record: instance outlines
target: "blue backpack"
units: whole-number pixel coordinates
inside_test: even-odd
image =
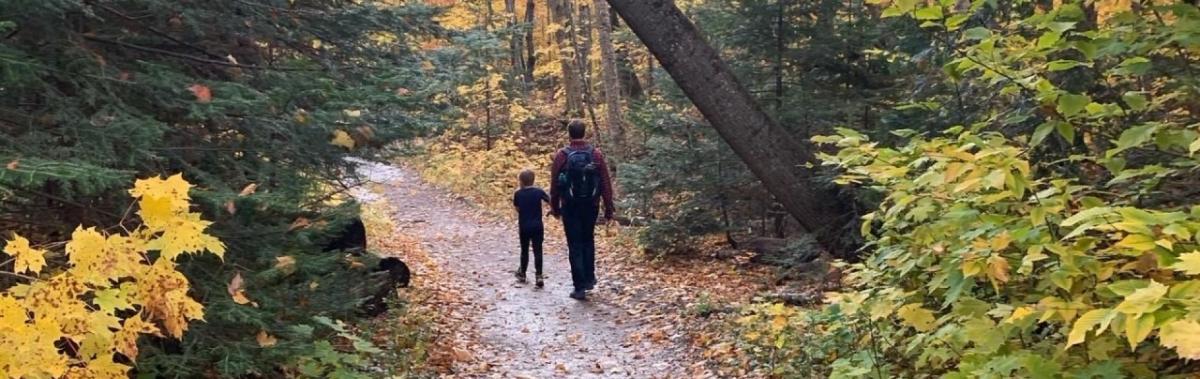
[[[599,193],[599,174],[594,159],[594,148],[590,146],[583,149],[564,148],[563,151],[566,155],[566,161],[557,178],[560,190],[568,202],[583,201],[592,201]]]

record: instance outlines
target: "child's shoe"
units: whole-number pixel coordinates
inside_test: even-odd
[[[544,277],[540,274],[536,276],[535,281],[536,279],[535,286],[538,288],[543,288],[544,286]]]

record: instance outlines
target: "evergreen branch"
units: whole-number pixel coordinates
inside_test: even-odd
[[[134,50],[177,58],[202,63],[222,66],[269,71],[325,71],[322,69],[297,68],[293,67],[271,67],[234,63],[225,61],[215,60],[154,48],[91,36],[84,35],[83,38],[91,41],[114,45]]]
[[[93,207],[55,195],[17,186],[6,186],[9,188],[16,191],[21,192],[60,202],[61,203],[74,206],[81,209],[88,209],[103,215],[119,219],[121,216],[105,210]],[[0,185],[4,185],[1,182]]]
[[[163,31],[157,29],[153,27],[140,23],[136,18],[127,15],[117,10],[102,4],[91,4],[128,21],[134,22],[139,26],[175,43],[192,49],[196,51],[217,59],[224,59],[224,57],[208,51],[201,47],[186,42],[176,38]]]

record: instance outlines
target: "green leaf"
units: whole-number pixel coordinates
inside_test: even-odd
[[[1058,97],[1057,106],[1058,112],[1064,116],[1069,117],[1076,115],[1082,111],[1091,101],[1090,96],[1079,94],[1064,94]]]
[[[1148,102],[1146,98],[1142,93],[1130,91],[1125,93],[1122,97],[1123,101],[1133,110],[1137,111],[1141,111],[1146,109]]]
[[[1030,147],[1040,145],[1051,132],[1055,130],[1057,121],[1052,121],[1043,123],[1037,127],[1031,137],[1030,143]]]
[[[1150,70],[1152,66],[1150,60],[1144,57],[1133,57],[1125,60],[1120,64],[1113,71],[1118,74],[1131,75],[1143,75]]]
[[[987,38],[991,36],[992,34],[991,30],[983,27],[973,27],[963,31],[963,38],[970,40],[982,40]]]
[[[955,30],[962,26],[970,18],[970,14],[964,14],[957,14],[952,16],[947,19],[945,23],[948,30]]]
[[[941,7],[936,5],[924,7],[919,9],[914,12],[914,17],[918,20],[939,20],[944,17],[943,12]]]
[[[1069,123],[1063,122],[1058,122],[1055,129],[1069,144],[1073,144],[1075,140],[1075,130],[1073,126]]]
[[[1048,31],[1038,38],[1037,43],[1037,47],[1042,49],[1052,47],[1060,41],[1062,36],[1061,32],[1052,31]]]
[[[1047,70],[1052,72],[1069,70],[1070,69],[1081,66],[1084,66],[1085,64],[1081,62],[1072,60],[1055,60],[1057,61],[1052,61],[1047,64]]]
[[[1114,210],[1110,207],[1094,207],[1082,211],[1071,216],[1061,222],[1060,225],[1065,227],[1074,225],[1084,221],[1087,221],[1103,215],[1111,213]]]
[[[1155,132],[1160,127],[1156,124],[1145,124],[1133,127],[1122,132],[1116,143],[1116,147],[1106,152],[1107,157],[1111,157],[1125,150],[1139,146],[1151,140]]]

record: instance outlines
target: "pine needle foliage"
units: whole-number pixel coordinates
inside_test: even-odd
[[[437,124],[452,73],[440,60],[444,55],[424,53],[416,46],[444,34],[433,21],[438,9],[404,2],[315,0],[141,1],[0,0],[0,165],[0,226],[38,241],[63,241],[78,224],[116,227],[139,216],[128,212],[132,200],[123,189],[136,177],[179,172],[195,186],[192,195],[196,210],[214,223],[208,231],[229,245],[224,261],[204,256],[180,258],[181,269],[193,284],[192,295],[207,307],[205,322],[195,323],[181,341],[143,341],[138,371],[157,377],[238,376],[272,376],[320,348],[315,342],[338,332],[313,318],[350,319],[364,283],[360,280],[372,261],[320,249],[358,209],[334,195],[355,183],[346,155],[371,156],[395,139],[424,134]],[[243,277],[245,304],[231,294],[230,281]],[[259,333],[278,339],[265,347]]]

